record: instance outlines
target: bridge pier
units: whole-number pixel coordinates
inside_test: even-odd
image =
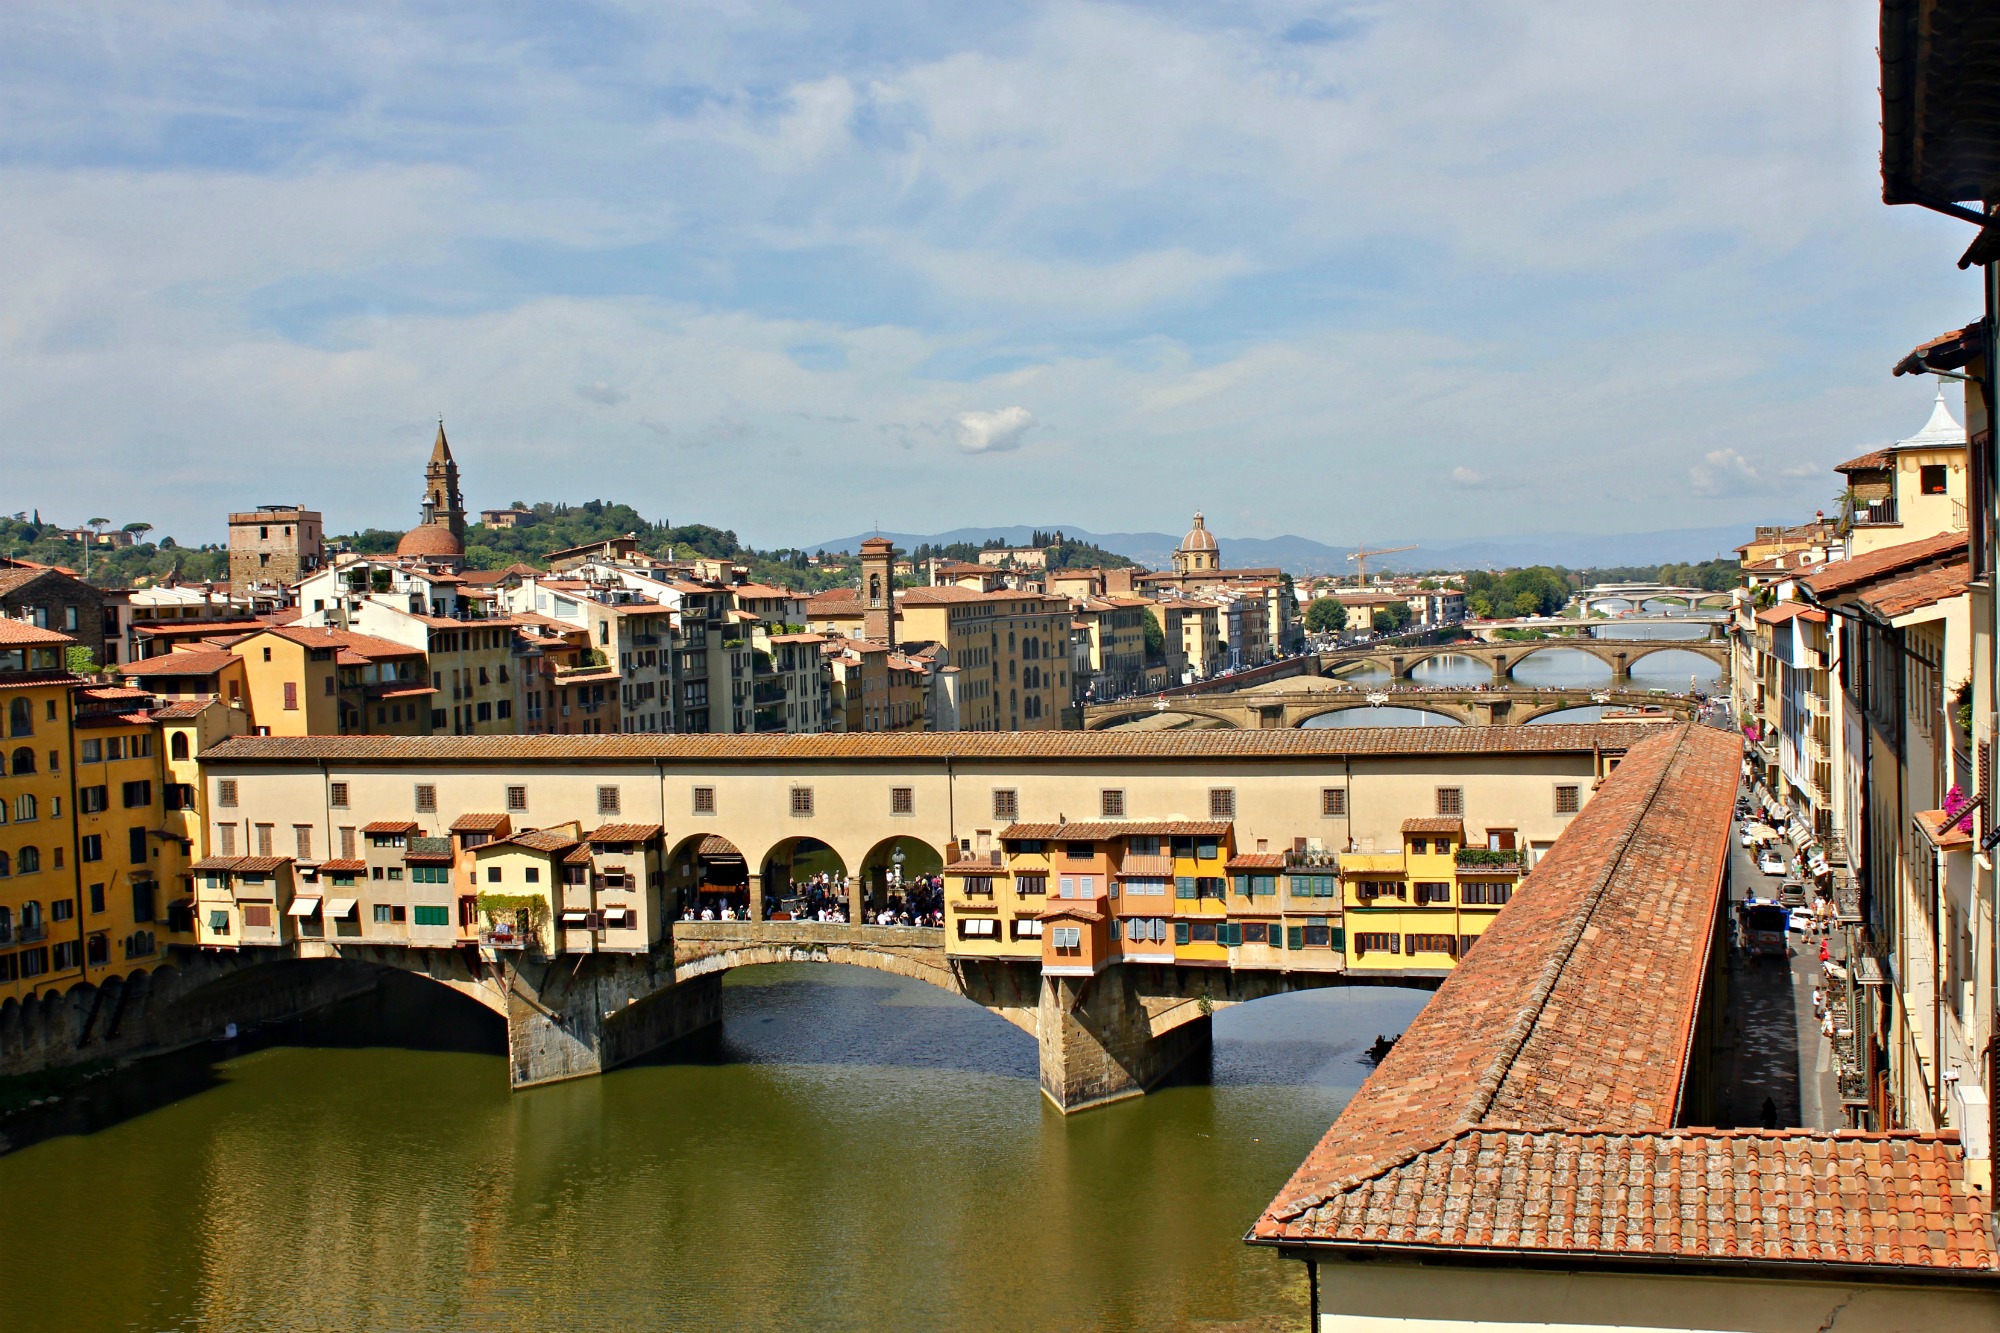
[[[1206,1010],[1156,1037],[1148,1010],[1125,966],[1114,966],[1092,977],[1043,976],[1039,1016],[1040,1084],[1045,1096],[1066,1114],[1138,1096],[1210,1044],[1212,1019]]]
[[[581,957],[504,963],[510,1085],[515,1089],[603,1073],[721,1020],[721,973],[702,975],[674,985],[670,960],[664,970],[648,955],[596,954]]]

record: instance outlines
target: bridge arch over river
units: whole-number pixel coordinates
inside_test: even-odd
[[[1692,702],[1676,695],[1663,698],[1648,691],[1585,688],[1547,689],[1410,688],[1374,689],[1321,682],[1320,689],[1246,691],[1229,694],[1140,698],[1087,707],[1084,726],[1090,730],[1112,729],[1152,718],[1200,719],[1221,728],[1251,730],[1303,727],[1318,717],[1371,708],[1401,708],[1426,712],[1466,726],[1520,725],[1571,709],[1595,706],[1658,710],[1670,719],[1691,716]]]
[[[1506,684],[1521,662],[1538,654],[1556,651],[1578,652],[1602,662],[1611,669],[1613,682],[1629,681],[1632,666],[1661,652],[1686,652],[1705,658],[1726,673],[1731,662],[1728,644],[1696,640],[1606,640],[1579,638],[1494,643],[1461,643],[1377,649],[1341,650],[1320,655],[1321,674],[1338,679],[1343,672],[1372,666],[1386,673],[1392,681],[1408,681],[1414,668],[1427,661],[1448,656],[1469,659],[1487,665],[1495,684]]]

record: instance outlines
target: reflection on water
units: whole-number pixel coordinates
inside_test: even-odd
[[[707,1040],[639,1067],[513,1095],[506,1090],[498,1021],[436,990],[391,989],[393,1018],[467,1033],[422,1051],[398,1047],[380,999],[348,1006],[299,1036],[329,1044],[267,1047],[210,1066],[201,1051],[143,1067],[141,1081],[199,1065],[207,1090],[0,1158],[0,1234],[8,1333],[89,1329],[294,1330],[1063,1329],[1296,1328],[1303,1305],[1303,1272],[1239,1237],[1369,1071],[1358,1052],[1378,1032],[1399,1032],[1426,997],[1401,990],[1328,990],[1219,1011],[1207,1079],[1069,1119],[1044,1107],[1032,1039],[995,1017],[917,982],[843,967],[750,968],[727,979],[723,1028]]]
[[[1577,688],[1609,686],[1612,678],[1611,667],[1582,649],[1556,646],[1522,645],[1537,648],[1514,664],[1511,674],[1514,683],[1526,687],[1548,687]]]
[[[1455,726],[1464,725],[1459,720],[1427,710],[1403,707],[1362,707],[1314,716],[1300,725],[1306,728],[1355,728],[1378,727]]]

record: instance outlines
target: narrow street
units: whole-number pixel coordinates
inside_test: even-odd
[[[1818,939],[1794,931],[1789,934],[1789,959],[1752,958],[1738,945],[1730,957],[1730,1002],[1733,1007],[1735,1071],[1719,1115],[1726,1125],[1758,1127],[1765,1098],[1774,1102],[1779,1127],[1841,1128],[1841,1114],[1830,1049],[1812,1009],[1812,992],[1820,976]],[[1773,898],[1783,877],[1759,872],[1752,853],[1741,846],[1741,820],[1732,832],[1731,911],[1749,896]],[[1791,848],[1784,848],[1788,866],[1792,863]]]

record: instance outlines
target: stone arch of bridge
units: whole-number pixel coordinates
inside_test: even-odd
[[[879,888],[886,890],[894,883],[897,867],[894,854],[900,849],[904,856],[900,873],[905,883],[917,876],[935,874],[941,870],[946,858],[942,850],[921,838],[908,834],[899,834],[880,839],[861,858],[858,871],[871,892]]]
[[[1388,702],[1379,705],[1371,703],[1365,696],[1305,706],[1294,712],[1290,721],[1292,727],[1304,727],[1313,718],[1374,707],[1400,708],[1439,716],[1461,724],[1472,725],[1478,721],[1471,707],[1430,700],[1418,701],[1406,699],[1400,696],[1389,696]]]
[[[1506,675],[1510,678],[1523,661],[1539,654],[1566,651],[1579,652],[1595,658],[1617,673],[1621,663],[1626,673],[1640,661],[1663,652],[1684,651],[1704,658],[1720,667],[1726,665],[1726,653],[1711,642],[1694,640],[1614,640],[1578,639],[1531,641],[1510,652],[1496,651],[1474,654],[1490,661],[1501,656],[1507,657]]]
[[[1089,722],[1089,730],[1104,730],[1147,717],[1165,714],[1216,721],[1226,728],[1241,729],[1243,725],[1242,705],[1232,708],[1212,708],[1176,700],[1163,710],[1153,700],[1138,700],[1129,707],[1094,715]]]
[[[232,994],[258,995],[295,986],[303,991],[335,969],[345,969],[361,982],[371,973],[398,973],[428,980],[504,1018],[507,1013],[507,987],[497,967],[469,962],[464,951],[355,944],[342,946],[324,945],[325,953],[305,956],[293,955],[251,962],[194,985],[174,997],[168,1008],[179,1012],[194,1009],[218,1014],[217,1029],[229,1020]],[[162,981],[173,969],[161,968],[155,978]]]
[[[808,834],[795,834],[780,839],[764,850],[755,863],[766,898],[789,896],[794,892],[793,886],[806,883],[822,873],[840,881],[859,872],[860,862],[849,847],[845,850],[819,837]]]
[[[665,860],[665,880],[661,894],[663,910],[676,917],[690,908],[698,913],[707,897],[709,906],[747,892],[749,868],[742,851],[734,842],[714,832],[690,834],[676,842]]]

